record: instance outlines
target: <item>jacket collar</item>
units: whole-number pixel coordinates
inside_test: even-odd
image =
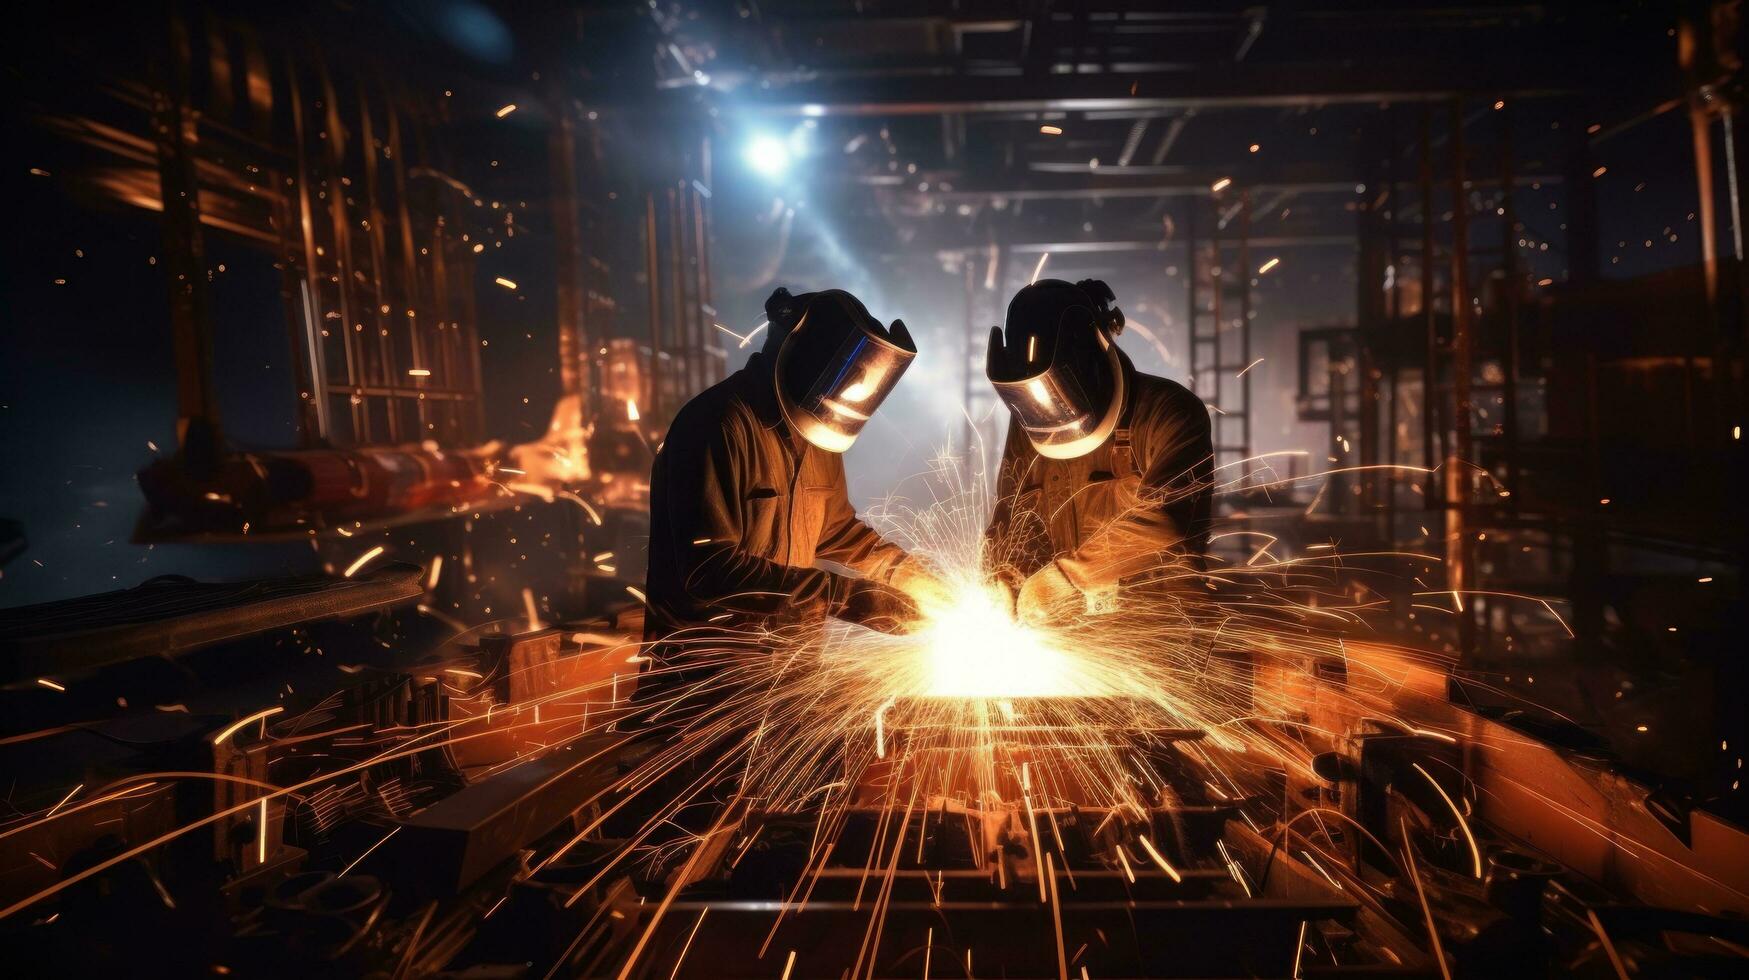
[[[777,399],[773,359],[762,352],[754,352],[738,374],[742,379],[743,394],[763,427],[784,438],[785,442],[798,452],[806,448],[806,444],[788,425]]]
[[[1116,353],[1124,379],[1124,393],[1125,403],[1121,410],[1117,429],[1128,429],[1132,427],[1132,420],[1137,397],[1137,370],[1128,355],[1119,348]]]
[[[740,372],[743,378],[744,395],[762,424],[769,429],[785,427],[785,421],[776,396],[773,361],[762,352],[754,352]]]

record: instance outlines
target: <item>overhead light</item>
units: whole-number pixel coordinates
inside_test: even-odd
[[[782,175],[789,168],[792,158],[791,150],[784,141],[769,135],[761,135],[751,140],[746,146],[743,156],[748,166],[758,173],[768,178],[775,178]]]

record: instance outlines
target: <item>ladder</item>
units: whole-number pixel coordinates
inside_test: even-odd
[[[1190,387],[1210,409],[1217,485],[1248,476],[1252,469],[1251,381],[1247,369],[1253,360],[1251,342],[1250,191],[1241,189],[1233,199],[1218,194],[1190,197],[1187,208],[1187,298],[1190,347]],[[1206,239],[1198,239],[1206,225]]]

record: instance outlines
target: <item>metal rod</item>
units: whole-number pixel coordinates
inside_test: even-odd
[[[650,355],[648,361],[650,387],[648,413],[654,416],[658,414],[662,403],[661,388],[661,356],[662,352],[660,259],[658,248],[658,231],[654,191],[646,193],[645,233],[647,278],[648,282]]]
[[[1503,221],[1501,243],[1502,287],[1501,301],[1505,330],[1505,349],[1502,366],[1502,430],[1505,464],[1505,481],[1509,491],[1517,492],[1519,469],[1519,440],[1518,386],[1520,371],[1520,298],[1522,283],[1517,261],[1515,232],[1516,218],[1512,176],[1515,167],[1512,116],[1515,107],[1509,103],[1497,112],[1501,119],[1501,156]],[[1519,498],[1515,495],[1508,498],[1509,507],[1516,510]]]
[[[1421,202],[1421,302],[1425,336],[1422,396],[1423,467],[1430,471],[1435,467],[1436,407],[1438,403],[1438,363],[1439,343],[1438,326],[1434,308],[1434,197],[1431,137],[1432,108],[1423,106],[1420,114],[1418,132],[1419,158],[1419,182]],[[1424,504],[1427,509],[1437,508],[1441,491],[1430,474],[1424,481]]]
[[[1467,520],[1472,481],[1469,477],[1472,456],[1471,351],[1472,312],[1468,276],[1468,197],[1464,184],[1465,156],[1461,99],[1453,99],[1450,106],[1451,146],[1452,160],[1450,182],[1452,200],[1451,293],[1452,319],[1451,352],[1452,393],[1451,442],[1446,458],[1446,562],[1449,588],[1461,593],[1473,589],[1474,577]],[[1461,654],[1466,660],[1474,653],[1475,631],[1473,605],[1465,605],[1457,617]]]
[[[440,383],[450,384],[456,381],[448,372],[441,376],[436,375],[425,344],[425,333],[429,328],[431,308],[422,302],[418,258],[408,197],[407,167],[401,136],[400,113],[396,110],[392,99],[385,99],[388,122],[388,142],[396,199],[396,218],[400,234],[401,252],[402,295],[408,314],[408,348],[413,366],[434,371],[433,377]],[[431,437],[434,433],[430,407],[422,401],[416,403],[417,437],[422,439]]]
[[[366,236],[370,266],[369,284],[373,300],[370,314],[375,325],[374,336],[380,384],[393,384],[398,374],[390,328],[394,311],[383,279],[386,262],[385,220],[381,209],[377,144],[368,101],[361,82],[358,89],[359,142],[364,168],[365,213],[369,224]],[[402,431],[399,408],[393,403],[385,405],[386,436],[389,442],[400,442],[408,438]]]
[[[1241,190],[1239,225],[1238,263],[1240,295],[1239,300],[1239,335],[1240,355],[1236,363],[1248,367],[1252,360],[1251,327],[1251,296],[1252,268],[1249,236],[1251,223],[1251,193],[1248,188]],[[1252,438],[1251,387],[1251,373],[1241,367],[1239,409],[1241,413],[1241,432],[1238,455],[1246,461],[1242,468],[1242,478],[1248,480],[1252,469],[1250,461]]]
[[[339,330],[345,355],[347,384],[358,386],[370,381],[364,348],[358,336],[362,322],[354,319],[357,305],[353,297],[355,282],[346,194],[340,191],[339,182],[343,172],[347,130],[339,114],[337,95],[323,62],[317,57],[311,60],[319,82],[326,112],[323,127],[324,143],[328,152],[327,169],[335,185],[328,189],[329,219],[339,313]],[[374,440],[368,409],[361,397],[350,398],[353,444],[368,444]]]
[[[555,87],[549,102],[554,119],[549,135],[549,152],[552,181],[552,214],[556,268],[557,336],[561,391],[588,400],[594,394],[584,382],[582,364],[590,343],[584,335],[582,271],[583,263],[576,168],[575,124],[562,92]],[[592,417],[588,406],[584,406],[584,418]]]
[[[687,262],[687,251],[682,228],[684,220],[682,213],[683,201],[675,186],[669,186],[665,191],[668,245],[667,255],[670,328],[675,342],[671,353],[679,395],[684,398],[697,389],[694,375],[698,350],[693,332],[694,310],[687,300],[686,278],[684,268]]]

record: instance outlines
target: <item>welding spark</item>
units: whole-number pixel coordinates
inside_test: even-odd
[[[1310,774],[1312,758],[1304,740],[1282,736],[1284,726],[1306,727],[1298,695],[1226,683],[1209,668],[1215,649],[1243,649],[1287,676],[1309,675],[1313,661],[1349,662],[1339,630],[1361,622],[1358,604],[1345,604],[1331,584],[1338,565],[1362,560],[1331,547],[1297,559],[1257,550],[1249,562],[1217,562],[1212,570],[1165,553],[1128,589],[1057,622],[1020,621],[1006,588],[991,585],[993,572],[1015,570],[1020,543],[983,538],[992,500],[990,473],[943,454],[921,506],[896,496],[866,515],[876,529],[934,567],[944,587],[919,601],[923,622],[909,635],[891,636],[832,620],[820,627],[750,626],[725,611],[699,627],[702,662],[721,668],[702,680],[687,680],[661,709],[684,708],[653,723],[673,726],[654,753],[602,791],[594,816],[570,843],[530,863],[544,868],[650,787],[675,785],[661,777],[699,767],[689,785],[650,802],[653,814],[618,856],[572,893],[571,904],[626,860],[667,860],[691,850],[619,975],[630,976],[692,871],[756,801],[762,812],[807,814],[817,822],[809,863],[783,908],[804,909],[852,807],[879,806],[882,830],[864,868],[872,919],[865,949],[876,949],[901,859],[925,844],[913,817],[999,821],[1030,842],[1034,878],[1061,934],[1060,870],[1073,890],[1078,869],[1062,862],[1060,819],[1075,806],[1107,810],[1095,859],[1135,883],[1134,855],[1143,854],[1174,882],[1185,878],[1145,831],[1158,807],[1175,805],[1179,789],[1145,746],[1178,740],[1180,760],[1222,800],[1247,798],[1246,769]],[[364,767],[501,732],[486,715],[371,735],[390,746],[369,760],[282,788],[180,829],[179,834],[260,807],[257,859],[267,862],[268,799],[308,794]],[[516,705],[540,726],[566,717],[566,704],[621,702],[621,672],[585,688],[554,692]],[[714,829],[667,845],[650,838],[686,808],[720,806]],[[647,669],[639,680],[682,669],[633,642],[605,652]],[[59,892],[109,865],[103,864],[65,879],[0,916]],[[1230,474],[1216,477],[1215,492],[1250,492],[1260,481]],[[1222,847],[1227,872],[1249,894],[1245,868]],[[544,733],[532,758],[576,744]],[[980,856],[1006,890],[1010,862]],[[276,707],[232,724],[218,741],[270,716]],[[483,681],[476,671],[439,666],[446,679]],[[701,912],[674,962],[676,974],[703,922]],[[583,713],[579,727],[595,735],[613,729]],[[1357,667],[1349,698],[1372,697]],[[529,626],[539,626],[533,589],[524,589]],[[1390,718],[1390,708],[1373,699],[1362,713]],[[1070,958],[1058,937],[1059,977],[1067,977]],[[547,491],[578,503],[599,523],[589,503],[567,491]],[[348,576],[385,550],[379,546],[353,564]],[[715,792],[731,773],[737,786],[727,798]],[[349,872],[388,840],[386,836],[352,861]],[[427,586],[435,589],[442,563],[434,557]],[[794,974],[798,951],[789,950],[783,974]],[[59,821],[88,801],[49,814]],[[150,844],[114,858],[129,860]]]
[[[1181,883],[1182,877],[1175,867],[1159,852],[1147,836],[1140,836],[1138,839],[1144,849],[1155,862],[1174,882]]]
[[[339,876],[343,877],[348,874],[372,853],[397,834],[402,827],[397,825],[383,837],[369,847],[341,871]]]
[[[1036,283],[1038,279],[1042,274],[1049,257],[1050,253],[1047,251],[1042,253],[1029,280],[1029,283]]]
[[[343,578],[351,578],[368,563],[383,553],[385,548],[379,544],[355,559],[343,573]]]
[[[213,736],[212,741],[214,745],[222,744],[239,730],[251,724],[283,712],[284,706],[274,706],[249,715],[228,726]]]
[[[1301,973],[1301,965],[1308,925],[1308,921],[1303,920],[1300,924],[1296,943],[1294,961],[1291,976],[1297,980]]]
[[[509,290],[517,290],[517,282],[504,277],[496,277],[494,281],[498,285]]]
[[[51,816],[68,802],[84,787],[84,783],[80,783],[70,791],[45,814],[45,817]]]
[[[524,587],[521,592],[527,619],[527,625],[530,632],[538,631],[543,628],[538,615],[537,604],[531,588]]]
[[[38,685],[59,692],[64,692],[68,689],[61,684],[48,678],[39,678],[35,681]]]
[[[517,110],[517,105],[513,103],[507,104],[495,111],[495,116],[501,119],[506,117]]]
[[[762,322],[746,335],[742,335],[721,324],[713,323],[715,328],[737,339],[737,349],[743,349],[748,347],[755,337],[769,326],[769,321]]]
[[[1412,763],[1413,768],[1421,774],[1434,788],[1452,811],[1471,851],[1474,875],[1478,879],[1482,879],[1484,874],[1478,846],[1474,836],[1461,811],[1440,783],[1433,777],[1418,763]]]

